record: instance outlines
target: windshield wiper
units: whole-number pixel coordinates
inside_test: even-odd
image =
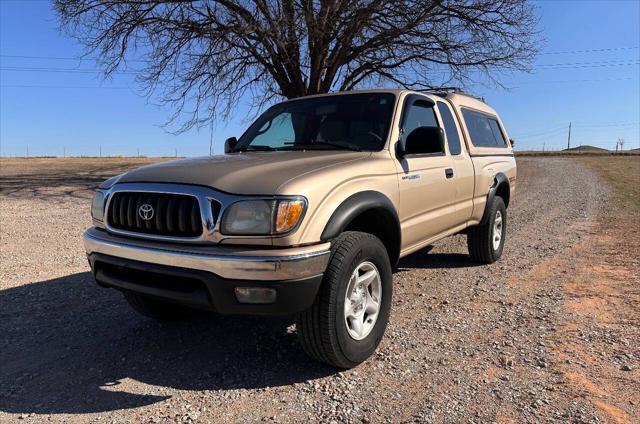
[[[248,145],[246,146],[242,146],[235,150],[235,152],[258,151],[272,151],[276,150],[276,149],[270,146],[264,145]]]
[[[289,146],[283,147],[278,150],[285,150],[289,149],[293,150],[304,149],[308,149],[312,148],[316,146],[324,146],[333,147],[346,150],[359,151],[364,151],[361,147],[351,143],[343,141],[317,141],[313,142],[305,143],[300,143]]]

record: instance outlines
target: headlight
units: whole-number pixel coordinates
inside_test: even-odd
[[[92,202],[91,211],[91,215],[93,219],[100,221],[104,221],[105,196],[105,193],[99,190],[95,192]]]
[[[271,234],[272,222],[273,201],[256,200],[254,201],[241,201],[233,204],[225,211],[221,224],[221,232],[225,234],[237,234],[248,235]]]
[[[275,235],[285,233],[295,228],[304,214],[306,206],[306,200],[298,198],[299,199],[269,199],[240,201],[233,204],[227,208],[223,216],[220,227],[222,233],[230,235]]]

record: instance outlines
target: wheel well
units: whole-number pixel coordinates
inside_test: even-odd
[[[358,231],[371,234],[379,238],[386,248],[392,267],[396,264],[399,259],[400,247],[400,237],[401,237],[395,216],[385,209],[381,208],[376,208],[367,210],[355,217],[344,229],[344,231]]]
[[[497,187],[496,192],[496,196],[498,196],[502,198],[505,204],[505,207],[508,207],[509,203],[510,195],[510,191],[509,186],[507,183],[503,182]]]

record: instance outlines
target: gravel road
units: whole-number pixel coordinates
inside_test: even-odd
[[[80,234],[89,226],[89,190],[80,183],[68,188],[62,180],[36,189],[27,185],[3,191],[0,200],[1,244],[0,295],[0,421],[132,422],[315,421],[356,422],[463,422],[616,421],[572,383],[560,363],[558,334],[566,319],[564,286],[547,270],[574,253],[573,248],[594,231],[598,215],[608,202],[605,182],[573,160],[560,158],[518,159],[518,192],[509,211],[508,237],[503,258],[491,266],[478,266],[467,259],[465,236],[452,237],[402,260],[396,273],[392,316],[387,334],[373,359],[345,373],[310,361],[298,345],[292,320],[216,316],[202,313],[186,322],[161,325],[133,313],[116,290],[101,289],[93,282],[83,252]],[[627,342],[630,388],[638,385],[638,347]],[[628,417],[638,413],[637,395],[621,409]],[[625,350],[624,337],[619,349]]]

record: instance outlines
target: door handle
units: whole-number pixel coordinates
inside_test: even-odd
[[[447,179],[452,178],[454,176],[454,172],[452,168],[449,168],[445,169],[445,174]]]

